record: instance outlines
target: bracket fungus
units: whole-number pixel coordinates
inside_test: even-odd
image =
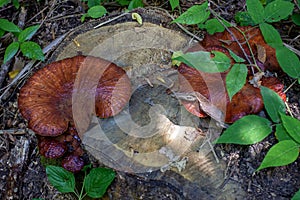
[[[88,70],[97,77],[97,84],[96,88],[80,88],[80,90],[88,91],[91,95],[87,98],[94,98],[95,106],[95,115],[105,119],[119,113],[127,103],[131,95],[131,90],[130,81],[124,70],[113,63],[100,58],[89,56],[76,56],[51,63],[39,70],[29,78],[25,85],[21,88],[18,100],[19,108],[21,114],[28,122],[28,127],[34,131],[38,136],[40,153],[46,157],[51,158],[63,157],[62,165],[70,171],[78,171],[84,166],[83,155],[83,151],[81,147],[81,141],[76,130],[74,120],[73,103],[72,98],[75,92],[81,93],[73,86],[80,75],[78,70]],[[89,77],[79,77],[80,81],[85,82],[90,81]],[[97,74],[100,67],[103,73]]]
[[[215,106],[220,110],[224,112],[224,122],[228,123],[232,123],[237,120],[246,115],[259,113],[264,107],[260,89],[249,83],[251,77],[249,68],[247,81],[240,91],[234,95],[230,101],[227,92],[225,88],[227,71],[220,73],[205,73],[181,63],[182,64],[178,67],[179,77],[180,92],[183,93],[198,92],[210,101]],[[235,35],[235,39],[227,30],[223,33],[217,33],[213,35],[207,35],[202,42],[195,46],[190,48],[187,52],[196,51],[212,51],[210,50],[221,51],[231,58],[231,64],[235,64],[229,53],[223,50],[229,49],[239,56],[244,58],[246,57],[236,41],[239,41],[247,57],[250,57],[250,51],[244,39],[242,39],[242,34],[235,29],[230,28],[230,31]],[[276,59],[275,50],[264,42],[260,29],[248,27],[238,27],[245,32],[256,59],[263,71],[270,70],[279,70],[279,65]],[[260,84],[273,90],[285,101],[286,97],[283,91],[283,85],[276,77],[262,77],[260,80]],[[206,117],[208,113],[201,109],[201,107],[198,101],[181,100],[182,103],[187,110],[198,117]],[[257,57],[261,56],[257,49],[258,45],[265,49],[266,56],[264,61]],[[214,91],[211,93],[212,87]]]

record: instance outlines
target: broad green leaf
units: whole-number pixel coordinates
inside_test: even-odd
[[[70,172],[66,170],[61,167],[55,166],[47,166],[46,168],[46,172],[48,179],[53,186],[59,191],[63,193],[74,192],[75,186],[75,179],[74,175]]]
[[[214,53],[214,58],[213,56],[212,60],[216,65],[218,69],[218,72],[223,72],[230,68],[231,64],[231,61],[229,57],[225,54],[219,51],[212,51],[213,55]]]
[[[226,50],[228,50],[231,56],[234,60],[236,62],[241,63],[245,62],[245,59],[242,58],[237,55],[231,50],[229,48]]]
[[[267,119],[260,117],[256,115],[248,115],[238,120],[225,130],[221,136],[217,139],[216,143],[230,143],[244,145],[254,144],[261,141],[266,137],[272,132],[271,123]]]
[[[18,8],[19,10],[20,5],[19,0],[13,0],[13,4],[17,10]]]
[[[172,10],[172,11],[177,7],[179,6],[179,0],[169,0]]]
[[[87,4],[89,8],[96,6],[99,6],[101,2],[101,0],[88,0],[88,3]]]
[[[213,34],[217,32],[222,32],[226,29],[225,28],[217,19],[210,19],[206,21],[204,27],[207,31],[208,33],[212,35]]]
[[[115,173],[112,169],[104,168],[93,168],[87,176],[86,176],[84,184],[84,188],[88,196],[94,198],[98,198],[102,197],[105,193],[108,187],[114,179],[115,177]]]
[[[88,13],[88,15],[92,18],[99,18],[103,16],[103,15],[107,13],[106,9],[102,6],[94,6],[90,8],[87,13]]]
[[[285,129],[288,133],[296,142],[300,144],[300,122],[299,120],[294,118],[290,116],[283,114],[279,115],[281,116],[282,123]]]
[[[30,40],[32,37],[36,32],[39,28],[39,25],[35,25],[37,26],[32,26],[25,29],[19,33],[18,40],[19,42],[23,42],[27,40]]]
[[[264,8],[260,1],[258,0],[246,0],[247,10],[252,19],[254,23],[259,24],[264,22],[264,16],[265,16],[264,12]]]
[[[242,26],[249,26],[247,25],[253,26],[257,24],[253,21],[253,20],[249,13],[247,12],[238,12],[235,16],[235,18],[236,22],[240,24]]]
[[[21,30],[18,26],[11,22],[6,19],[1,19],[0,17],[0,29],[4,30],[4,31],[16,33],[14,32],[20,32]]]
[[[2,7],[6,5],[11,1],[9,0],[0,0],[0,7]]]
[[[300,26],[300,14],[296,13],[295,12],[292,16],[292,20],[296,25]]]
[[[292,140],[292,139],[284,128],[282,124],[276,124],[276,128],[275,135],[278,141],[288,140]]]
[[[44,55],[41,48],[37,43],[31,41],[28,41],[21,43],[20,48],[23,55],[31,59],[44,61]]]
[[[298,190],[294,195],[291,200],[299,200],[300,198],[300,190]]]
[[[6,49],[5,51],[4,60],[3,62],[5,63],[15,56],[16,52],[17,53],[19,49],[19,43],[17,42],[12,42]]]
[[[281,45],[283,44],[281,38],[281,37],[278,31],[271,25],[266,23],[261,23],[263,24],[259,24],[259,26],[265,41],[271,46],[273,47],[276,46]]]
[[[260,90],[262,95],[265,108],[268,114],[272,120],[273,122],[278,123],[280,122],[280,117],[279,113],[284,113],[286,112],[285,105],[283,101],[278,94],[274,91],[266,87],[262,86],[261,86]]]
[[[278,0],[276,0],[268,4],[267,5],[265,8],[265,21],[270,23],[275,22],[277,22],[287,17],[292,14],[294,8],[294,4],[291,3],[286,1]]]
[[[276,48],[276,57],[283,71],[293,78],[300,78],[300,63],[299,59],[294,53],[284,46],[282,46]]]
[[[222,55],[223,53],[219,52],[215,54],[214,61],[211,57],[211,53],[209,52],[202,51],[198,51],[196,52],[189,52],[187,53],[173,58],[173,60],[177,60],[183,62],[189,66],[201,71],[210,73],[221,72],[226,71],[230,66],[230,59],[224,54],[223,57]],[[225,58],[224,60],[224,55],[228,58],[227,59]]]
[[[266,155],[264,159],[259,167],[256,171],[269,167],[274,167],[287,165],[295,161],[299,155],[299,145],[292,140],[283,140],[285,141],[281,141],[273,146],[271,148]]]
[[[210,13],[208,10],[208,3],[206,2],[200,5],[195,5],[191,7],[185,12],[181,14],[178,18],[173,21],[178,23],[185,24],[189,25],[202,23],[206,21],[208,18],[210,14]]]
[[[128,10],[130,10],[140,7],[144,7],[143,0],[131,0],[130,4],[129,2]]]
[[[229,72],[226,77],[226,88],[231,102],[232,97],[243,87],[246,82],[246,78],[247,76],[248,70],[245,64],[234,64],[230,71]]]
[[[0,30],[0,38],[4,35],[5,31],[1,29]]]

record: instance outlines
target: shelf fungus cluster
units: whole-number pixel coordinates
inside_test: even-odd
[[[73,102],[74,92],[81,93],[74,87],[76,79],[82,81],[78,84],[84,86],[79,89],[84,90],[85,94],[91,94],[90,98],[94,98],[95,106],[94,108],[95,114],[101,118],[107,118],[119,113],[128,102],[131,94],[130,80],[123,69],[112,63],[103,59],[89,56],[76,56],[51,63],[38,71],[31,77],[28,80],[25,85],[21,88],[18,100],[19,108],[22,115],[28,122],[28,127],[34,131],[37,135],[40,154],[48,158],[62,158],[62,166],[69,171],[76,172],[81,170],[85,163],[83,158],[84,152],[81,146],[81,140],[75,127],[73,115]],[[80,77],[79,70],[86,70],[97,77],[97,85],[93,88],[89,87],[87,83],[88,88],[84,88],[86,82],[91,80],[87,77]],[[103,69],[101,74],[97,74],[99,69]]]
[[[179,77],[180,92],[197,92],[201,94],[211,102],[213,98],[213,104],[225,113],[224,120],[227,123],[232,123],[237,120],[246,115],[259,113],[263,108],[263,101],[259,88],[250,83],[253,76],[252,70],[249,69],[246,83],[239,92],[234,95],[230,101],[225,88],[225,81],[228,71],[220,73],[207,73],[199,71],[183,63],[178,67]],[[230,32],[226,31],[222,33],[217,33],[213,35],[208,35],[197,45],[188,50],[189,52],[198,51],[221,51],[230,57],[229,50],[233,51],[238,56],[247,60],[252,59],[249,47],[250,46],[258,66],[263,71],[276,71],[281,70],[276,59],[275,49],[266,44],[260,31],[258,28],[248,27],[238,27],[245,33],[249,46],[241,33],[233,28],[229,28]],[[273,90],[285,101],[286,97],[283,91],[284,85],[275,77],[263,77],[259,81],[260,84]],[[207,114],[202,110],[198,101],[189,101],[183,100],[182,103],[187,110],[193,114],[200,117],[205,117]],[[231,64],[235,64],[232,58],[231,59]],[[221,83],[223,87],[219,87]]]

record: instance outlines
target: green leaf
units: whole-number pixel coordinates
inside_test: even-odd
[[[279,115],[281,116],[282,123],[285,129],[288,133],[296,142],[300,144],[300,121],[292,117],[288,116],[284,114]]]
[[[297,158],[299,154],[299,145],[292,140],[283,140],[285,141],[281,141],[273,146],[271,148],[266,155],[264,159],[259,167],[256,171],[269,167],[273,167],[282,166],[289,164],[295,161]]]
[[[213,55],[214,53],[214,58],[213,56],[212,60],[216,65],[218,69],[218,72],[223,72],[230,68],[231,64],[231,61],[229,57],[225,54],[219,51],[212,51]]]
[[[217,32],[222,32],[226,29],[225,28],[217,19],[211,19],[207,20],[205,24],[205,28],[210,35],[211,33],[211,35]]]
[[[293,78],[300,78],[300,63],[299,59],[296,54],[295,54],[287,48],[285,46],[281,46],[276,48],[276,57],[283,71]]]
[[[237,55],[231,50],[229,48],[226,50],[228,50],[231,56],[234,60],[235,62],[240,63],[245,62],[245,59],[242,58]]]
[[[102,197],[105,193],[108,187],[114,179],[115,177],[115,173],[112,169],[104,168],[95,168],[93,169],[92,169],[85,179],[84,185],[85,191],[86,191],[88,196],[94,198],[98,198]]]
[[[286,112],[285,105],[283,101],[278,94],[274,91],[266,87],[262,86],[261,86],[260,90],[262,95],[265,108],[268,114],[272,120],[273,122],[278,123],[280,122],[280,114],[278,113],[284,113]]]
[[[37,26],[32,26],[25,29],[19,33],[18,40],[19,42],[23,42],[27,40],[30,40],[32,37],[36,32],[39,28],[39,25],[35,25]]]
[[[59,191],[63,193],[74,192],[75,188],[75,179],[74,175],[70,172],[66,170],[61,167],[55,166],[47,166],[46,168],[46,172],[48,179],[53,186]]]
[[[273,47],[278,46],[283,44],[281,38],[281,37],[279,33],[273,26],[266,23],[261,23],[263,24],[259,24],[259,26],[265,41],[271,46]]]
[[[291,18],[292,18],[292,20],[296,25],[300,26],[300,14],[296,13],[294,13]]]
[[[291,200],[299,200],[300,198],[300,190],[298,190],[294,195]]]
[[[172,10],[172,11],[177,7],[179,6],[179,0],[169,0]]]
[[[6,19],[0,19],[0,29],[4,30],[4,31],[16,33],[14,32],[20,32],[21,30],[18,26],[11,22]]]
[[[234,64],[230,71],[229,72],[226,77],[226,88],[231,102],[232,97],[243,87],[246,82],[246,78],[247,76],[248,70],[245,64]]]
[[[1,29],[0,30],[0,38],[4,35],[5,31]]]
[[[215,52],[215,56],[212,60],[210,52],[200,51],[196,51],[198,52],[189,52],[185,54],[174,57],[173,60],[177,60],[183,62],[189,66],[201,71],[211,73],[222,72],[227,70],[230,66],[230,59],[224,54],[220,52],[216,53]]]
[[[20,48],[23,55],[31,59],[44,61],[44,55],[42,50],[40,46],[36,43],[31,41],[29,41],[21,43]]]
[[[267,119],[254,115],[248,115],[238,120],[228,128],[227,128],[221,136],[217,139],[216,143],[231,143],[245,145],[254,144],[261,141],[266,137],[272,132],[271,123]]]
[[[208,18],[210,14],[210,13],[208,9],[208,3],[206,2],[200,5],[195,5],[191,7],[185,12],[181,14],[178,18],[173,21],[178,23],[185,24],[189,25],[202,23],[206,21]]]
[[[130,4],[129,2],[128,10],[130,10],[140,7],[144,7],[143,0],[131,0]]]
[[[101,4],[101,0],[88,0],[88,3],[87,4],[89,8],[96,6],[99,6]]]
[[[107,10],[102,6],[94,6],[92,7],[87,11],[88,15],[92,18],[99,18],[103,16],[103,15],[107,13]]]
[[[265,8],[265,21],[270,23],[275,22],[277,22],[287,17],[292,14],[294,8],[294,4],[291,3],[286,1],[278,0],[276,0],[268,4],[267,5]]]
[[[242,26],[249,26],[247,25],[253,26],[257,24],[253,21],[253,20],[249,13],[247,12],[238,12],[235,16],[235,18],[236,22],[240,24]]]
[[[11,0],[0,0],[0,7],[2,7],[8,4]]]
[[[259,24],[264,22],[264,16],[265,16],[264,12],[264,8],[260,1],[258,0],[246,0],[247,10],[252,19],[255,24]]]
[[[18,8],[19,10],[20,5],[19,0],[13,0],[13,4],[17,10]]]
[[[284,128],[282,124],[276,124],[276,128],[275,135],[278,141],[288,140],[292,140],[292,139]]]
[[[16,52],[17,53],[19,49],[19,43],[17,42],[13,42],[6,48],[4,56],[4,60],[3,63],[5,63],[15,56]]]

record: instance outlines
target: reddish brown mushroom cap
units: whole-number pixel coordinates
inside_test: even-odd
[[[179,77],[180,91],[189,93],[194,91],[198,92],[204,96],[209,100],[214,99],[212,103],[222,111],[226,113],[225,118],[225,123],[232,123],[237,120],[246,115],[259,113],[263,108],[263,102],[261,94],[259,88],[256,88],[247,82],[242,89],[238,93],[234,95],[231,101],[229,101],[228,94],[223,88],[225,87],[225,83],[226,73],[207,73],[201,72],[184,64],[181,64],[178,69],[179,73]],[[277,78],[273,77],[264,77],[261,81],[262,86],[268,87],[276,92],[285,100],[285,94],[281,91],[283,90],[283,86]],[[204,111],[202,111],[198,102],[182,101],[183,106],[190,112],[195,115],[199,117],[203,117],[207,116]],[[213,92],[209,89],[210,88],[214,88]]]
[[[99,83],[96,92],[103,92],[103,94],[96,94],[92,97],[96,97],[96,106],[97,114],[101,117],[109,117],[119,112],[129,100],[131,94],[130,89],[130,82],[125,71],[114,64],[100,58],[80,56],[74,56],[76,57],[69,58],[49,64],[34,74],[21,89],[18,101],[20,111],[24,118],[28,120],[29,127],[38,134],[44,136],[57,136],[68,130],[69,124],[73,122],[72,109],[72,96],[74,83],[79,69],[86,67],[86,65],[92,64],[99,68],[104,67],[106,68],[103,74],[99,74]],[[111,100],[112,94],[114,91],[114,97],[119,101]],[[122,80],[118,81],[120,77]],[[119,93],[119,96],[115,95]]]
[[[257,60],[258,61],[264,60],[261,65],[261,66],[265,68],[261,70],[279,70],[280,68],[279,64],[276,58],[275,49],[268,45],[264,40],[261,32],[259,28],[255,28],[248,26],[246,27],[238,27],[241,31],[245,32],[246,37]],[[216,33],[212,35],[206,35],[203,41],[200,42],[204,49],[213,46],[223,46],[231,50],[241,57],[246,58],[238,44],[234,38],[229,32],[225,30],[224,32],[220,33]],[[241,33],[235,28],[230,27],[229,30],[234,34],[236,38],[240,43],[246,54],[250,57],[251,55],[250,51],[245,39]],[[260,57],[264,57],[264,59],[260,59]],[[260,51],[263,50],[263,53]]]
[[[52,139],[44,138],[39,138],[38,144],[39,148],[39,153],[47,158],[52,158],[52,159],[61,157],[66,153],[67,147],[65,143],[61,142],[51,138]]]

